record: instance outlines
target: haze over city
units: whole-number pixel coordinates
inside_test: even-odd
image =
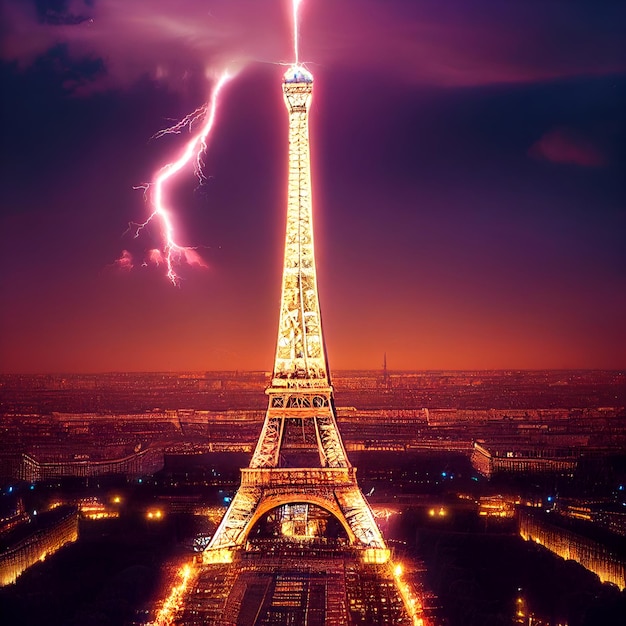
[[[624,7],[618,3],[554,2],[385,2],[311,0],[303,6],[301,58],[316,74],[311,126],[317,259],[330,368],[380,368],[385,351],[391,369],[624,368],[626,313],[624,188],[626,83],[623,41]],[[274,346],[285,211],[286,123],[277,82],[291,56],[289,7],[283,2],[68,2],[45,0],[3,4],[2,212],[1,287],[6,304],[0,315],[0,367],[3,372],[71,372],[240,369],[271,370]],[[181,284],[175,288],[146,254],[161,242],[157,229],[146,229],[135,239],[127,223],[144,221],[148,212],[140,189],[181,144],[181,137],[149,138],[207,101],[216,73],[228,65],[240,72],[224,89],[205,159],[206,184],[199,186],[190,172],[175,187],[176,224],[185,245],[194,246],[207,267],[180,266]]]

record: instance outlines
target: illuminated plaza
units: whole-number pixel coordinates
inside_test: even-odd
[[[415,594],[415,584],[422,581],[415,575],[405,573],[405,566],[400,563],[364,563],[362,550],[351,547],[347,536],[336,519],[319,507],[296,504],[278,507],[262,518],[253,530],[245,548],[234,552],[231,562],[203,565],[197,562],[183,566],[178,570],[170,593],[160,607],[155,619],[156,624],[176,623],[193,625],[210,624],[327,624],[334,626],[345,624],[395,624],[418,625],[425,624],[421,602]]]

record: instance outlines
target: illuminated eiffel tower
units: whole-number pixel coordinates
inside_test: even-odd
[[[389,558],[389,552],[371,511],[356,482],[356,469],[350,465],[338,430],[322,331],[315,265],[308,128],[308,114],[312,96],[313,76],[297,63],[285,73],[282,91],[289,115],[289,164],[287,220],[279,327],[273,376],[268,390],[269,404],[261,434],[249,466],[242,470],[241,485],[203,556],[204,563],[231,561],[234,550],[245,546],[248,534],[258,520],[271,510],[286,504],[302,503],[320,506],[337,518],[344,528],[352,545],[362,549],[363,561],[383,563]]]

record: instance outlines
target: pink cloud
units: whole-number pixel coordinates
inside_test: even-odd
[[[190,266],[198,268],[208,268],[207,264],[198,252],[192,248],[182,248],[172,252],[172,260],[174,265],[185,263]],[[158,267],[166,262],[165,256],[162,250],[158,249],[152,249],[148,251],[144,265],[154,265]]]
[[[182,252],[185,262],[191,266],[202,268],[208,268],[208,266],[199,254],[194,249],[188,248],[183,248]]]
[[[108,267],[114,270],[120,271],[127,272],[131,271],[134,267],[133,260],[131,253],[127,250],[122,250],[120,257],[116,261]]]
[[[451,87],[541,81],[573,76],[606,74],[626,70],[621,53],[621,32],[611,25],[619,23],[619,14],[590,24],[584,9],[563,0],[546,5],[540,2],[499,3],[461,0],[414,2],[386,0],[307,0],[301,7],[301,59],[328,66],[385,72],[403,80]],[[73,0],[63,19],[41,23],[32,4],[24,0],[4,0],[1,17],[4,25],[2,57],[27,64],[59,42],[67,45],[72,58],[102,58],[107,71],[96,81],[99,88],[127,85],[146,75],[179,88],[195,76],[215,72],[231,64],[238,66],[251,62],[281,63],[292,60],[291,41],[290,0],[230,0],[226,2],[214,0],[97,0],[91,7],[82,0]]]
[[[600,167],[606,164],[606,160],[602,152],[586,139],[576,135],[573,131],[563,128],[556,128],[544,134],[529,150],[528,154],[535,158],[556,163],[572,164],[584,167]]]
[[[148,251],[148,256],[145,264],[147,265],[148,263],[153,264],[157,266],[162,265],[165,261],[163,254],[160,249],[152,249]]]
[[[213,74],[227,67],[239,68],[252,59],[259,61],[280,59],[289,55],[289,27],[287,16],[282,14],[280,3],[251,2],[243,0],[228,2],[199,2],[195,0],[99,0],[91,6],[80,0],[74,0],[67,11],[50,22],[40,21],[32,4],[23,0],[7,0],[2,7],[3,35],[2,58],[28,65],[55,45],[66,44],[72,58],[102,58],[106,67],[106,75],[98,78],[100,88],[128,85],[146,75],[179,87],[195,75]]]

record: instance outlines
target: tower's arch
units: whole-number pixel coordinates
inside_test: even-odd
[[[269,495],[260,502],[250,520],[243,530],[240,540],[243,544],[247,541],[251,531],[260,520],[268,513],[285,505],[306,504],[317,506],[326,511],[336,519],[347,534],[350,543],[354,545],[358,541],[355,534],[351,528],[333,497],[325,496],[304,491],[296,491],[286,494],[279,494]]]

